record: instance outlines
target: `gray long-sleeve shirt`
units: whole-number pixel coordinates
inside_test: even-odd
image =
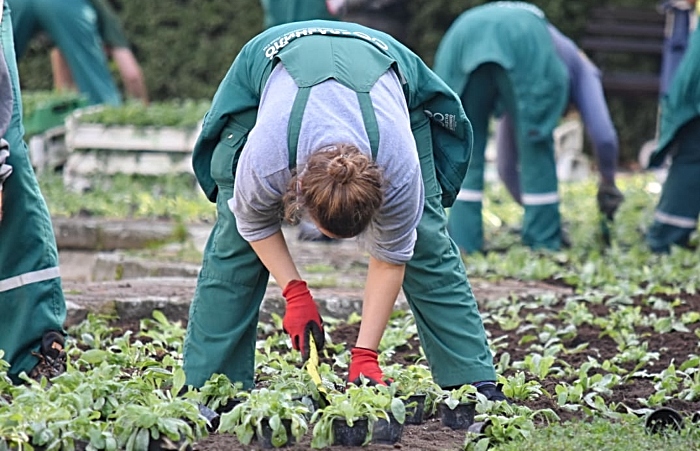
[[[383,204],[363,237],[371,255],[380,260],[398,264],[407,262],[412,256],[416,238],[416,228],[422,214],[424,199],[424,192],[416,146],[410,127],[409,113],[400,83],[395,73],[391,69],[381,77],[370,91],[380,134],[377,163],[382,169],[386,187]],[[229,206],[236,217],[239,233],[248,241],[256,241],[269,237],[281,228],[279,213],[282,206],[282,199],[290,180],[287,133],[293,101],[299,88],[280,62],[273,70],[262,93],[256,124],[250,132],[237,166],[233,198],[229,200]],[[312,87],[302,121],[297,152],[298,173],[303,173],[303,167],[310,154],[329,145],[343,142],[353,144],[366,154],[371,155],[369,139],[366,133],[356,92],[331,79]]]

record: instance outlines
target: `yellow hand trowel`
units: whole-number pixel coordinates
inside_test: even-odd
[[[318,370],[319,362],[318,350],[317,349],[313,334],[309,334],[309,357],[305,365],[306,370],[317,387],[319,394],[319,401],[320,407],[325,407],[328,403],[327,397],[328,393],[327,388],[324,386]]]

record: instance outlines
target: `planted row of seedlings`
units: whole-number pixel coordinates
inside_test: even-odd
[[[421,424],[442,403],[455,408],[462,402],[469,402],[472,422],[477,400],[474,389],[449,392],[442,391],[432,382],[427,367],[419,364],[402,367],[398,365],[387,366],[387,374],[396,381],[389,387],[352,386],[346,389],[342,380],[326,361],[318,367],[324,382],[322,387],[316,387],[305,369],[295,365],[300,356],[287,348],[285,335],[275,333],[258,344],[259,379],[256,389],[245,391],[222,375],[213,376],[199,391],[186,386],[180,359],[184,329],[178,324],[171,324],[160,312],[154,312],[154,319],[142,320],[139,332],[112,327],[108,318],[93,316],[70,331],[68,353],[70,362],[67,372],[50,381],[37,382],[25,377],[25,384],[13,385],[7,376],[7,365],[3,360],[0,372],[0,450],[127,450],[188,449],[209,434],[233,434],[243,445],[253,443],[263,447],[278,447],[305,440],[315,449],[335,445],[360,446],[372,443],[392,444],[400,441],[405,424]],[[338,353],[338,361],[347,360],[347,353]],[[466,423],[451,427],[466,428]]]
[[[478,413],[505,411],[514,414],[519,408],[487,401],[471,384],[452,391],[443,390],[434,383],[428,367],[419,363],[407,365],[384,364],[385,374],[393,383],[388,386],[353,385],[347,386],[341,376],[347,367],[349,354],[344,351],[345,343],[327,343],[327,359],[317,367],[323,383],[320,387],[315,384],[306,369],[297,367],[298,356],[287,351],[286,336],[274,333],[258,344],[258,376],[256,388],[251,391],[244,391],[230,383],[224,376],[213,377],[200,391],[200,398],[210,412],[216,412],[209,428],[219,434],[232,434],[244,445],[255,442],[264,447],[277,447],[301,442],[316,449],[337,445],[357,447],[372,444],[393,444],[400,442],[406,425],[419,425],[437,416],[443,425],[453,429],[466,431],[476,420]],[[385,344],[400,336],[415,340],[415,325],[407,312],[396,312],[387,332],[382,355],[387,359],[396,349]],[[519,414],[531,416],[531,410],[522,407]]]
[[[319,372],[324,386],[316,387],[305,368],[298,368],[299,354],[288,349],[287,337],[272,325],[260,325],[265,338],[257,342],[257,388],[246,392],[221,375],[213,377],[199,390],[186,389],[180,360],[184,329],[155,311],[154,318],[142,321],[139,332],[114,328],[106,318],[93,317],[71,331],[69,371],[49,385],[28,380],[26,385],[12,386],[4,373],[0,381],[0,449],[116,449],[136,450],[191,446],[209,435],[233,435],[242,444],[277,447],[297,442],[316,448],[339,445],[400,442],[405,425],[415,424],[437,415],[446,427],[464,430],[465,449],[524,438],[535,426],[558,421],[569,412],[580,418],[602,417],[623,421],[640,420],[668,402],[683,399],[692,407],[700,395],[700,358],[696,355],[656,367],[660,353],[651,351],[638,328],[655,326],[658,334],[693,333],[699,318],[690,312],[672,318],[683,303],[652,298],[639,302],[644,308],[582,301],[575,296],[562,299],[543,296],[523,299],[513,297],[489,302],[485,320],[490,331],[509,331],[492,342],[505,392],[515,404],[491,403],[481,398],[470,385],[447,393],[434,384],[419,347],[409,348],[406,343],[415,344],[415,325],[407,312],[395,312],[381,347],[382,367],[394,383],[389,387],[352,387],[346,390],[342,377],[349,361],[345,343],[329,341]],[[620,346],[618,352],[597,358],[589,354],[590,341],[573,346],[585,326],[595,326],[601,336]],[[655,386],[645,398],[621,402],[610,399],[615,392],[647,381]],[[397,353],[417,361],[412,364],[391,364]],[[594,313],[601,308],[607,309],[604,315]],[[572,355],[580,364],[570,365]]]

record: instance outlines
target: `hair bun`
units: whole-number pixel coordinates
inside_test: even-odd
[[[337,183],[344,184],[348,183],[357,173],[360,168],[359,161],[346,153],[335,156],[328,165],[328,172]]]

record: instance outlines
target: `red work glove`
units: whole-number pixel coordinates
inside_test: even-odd
[[[286,311],[283,320],[283,330],[290,335],[293,349],[301,351],[303,360],[306,361],[309,357],[309,337],[312,333],[313,335],[317,350],[320,352],[324,345],[325,339],[322,320],[318,312],[317,307],[308,289],[306,282],[299,280],[292,280],[287,284],[282,293],[286,301]]]
[[[362,382],[360,376],[361,375],[368,380],[370,385],[388,385],[380,368],[378,362],[378,352],[366,348],[354,347],[351,351],[351,361],[349,367],[349,372],[347,382],[350,384],[360,385]]]

